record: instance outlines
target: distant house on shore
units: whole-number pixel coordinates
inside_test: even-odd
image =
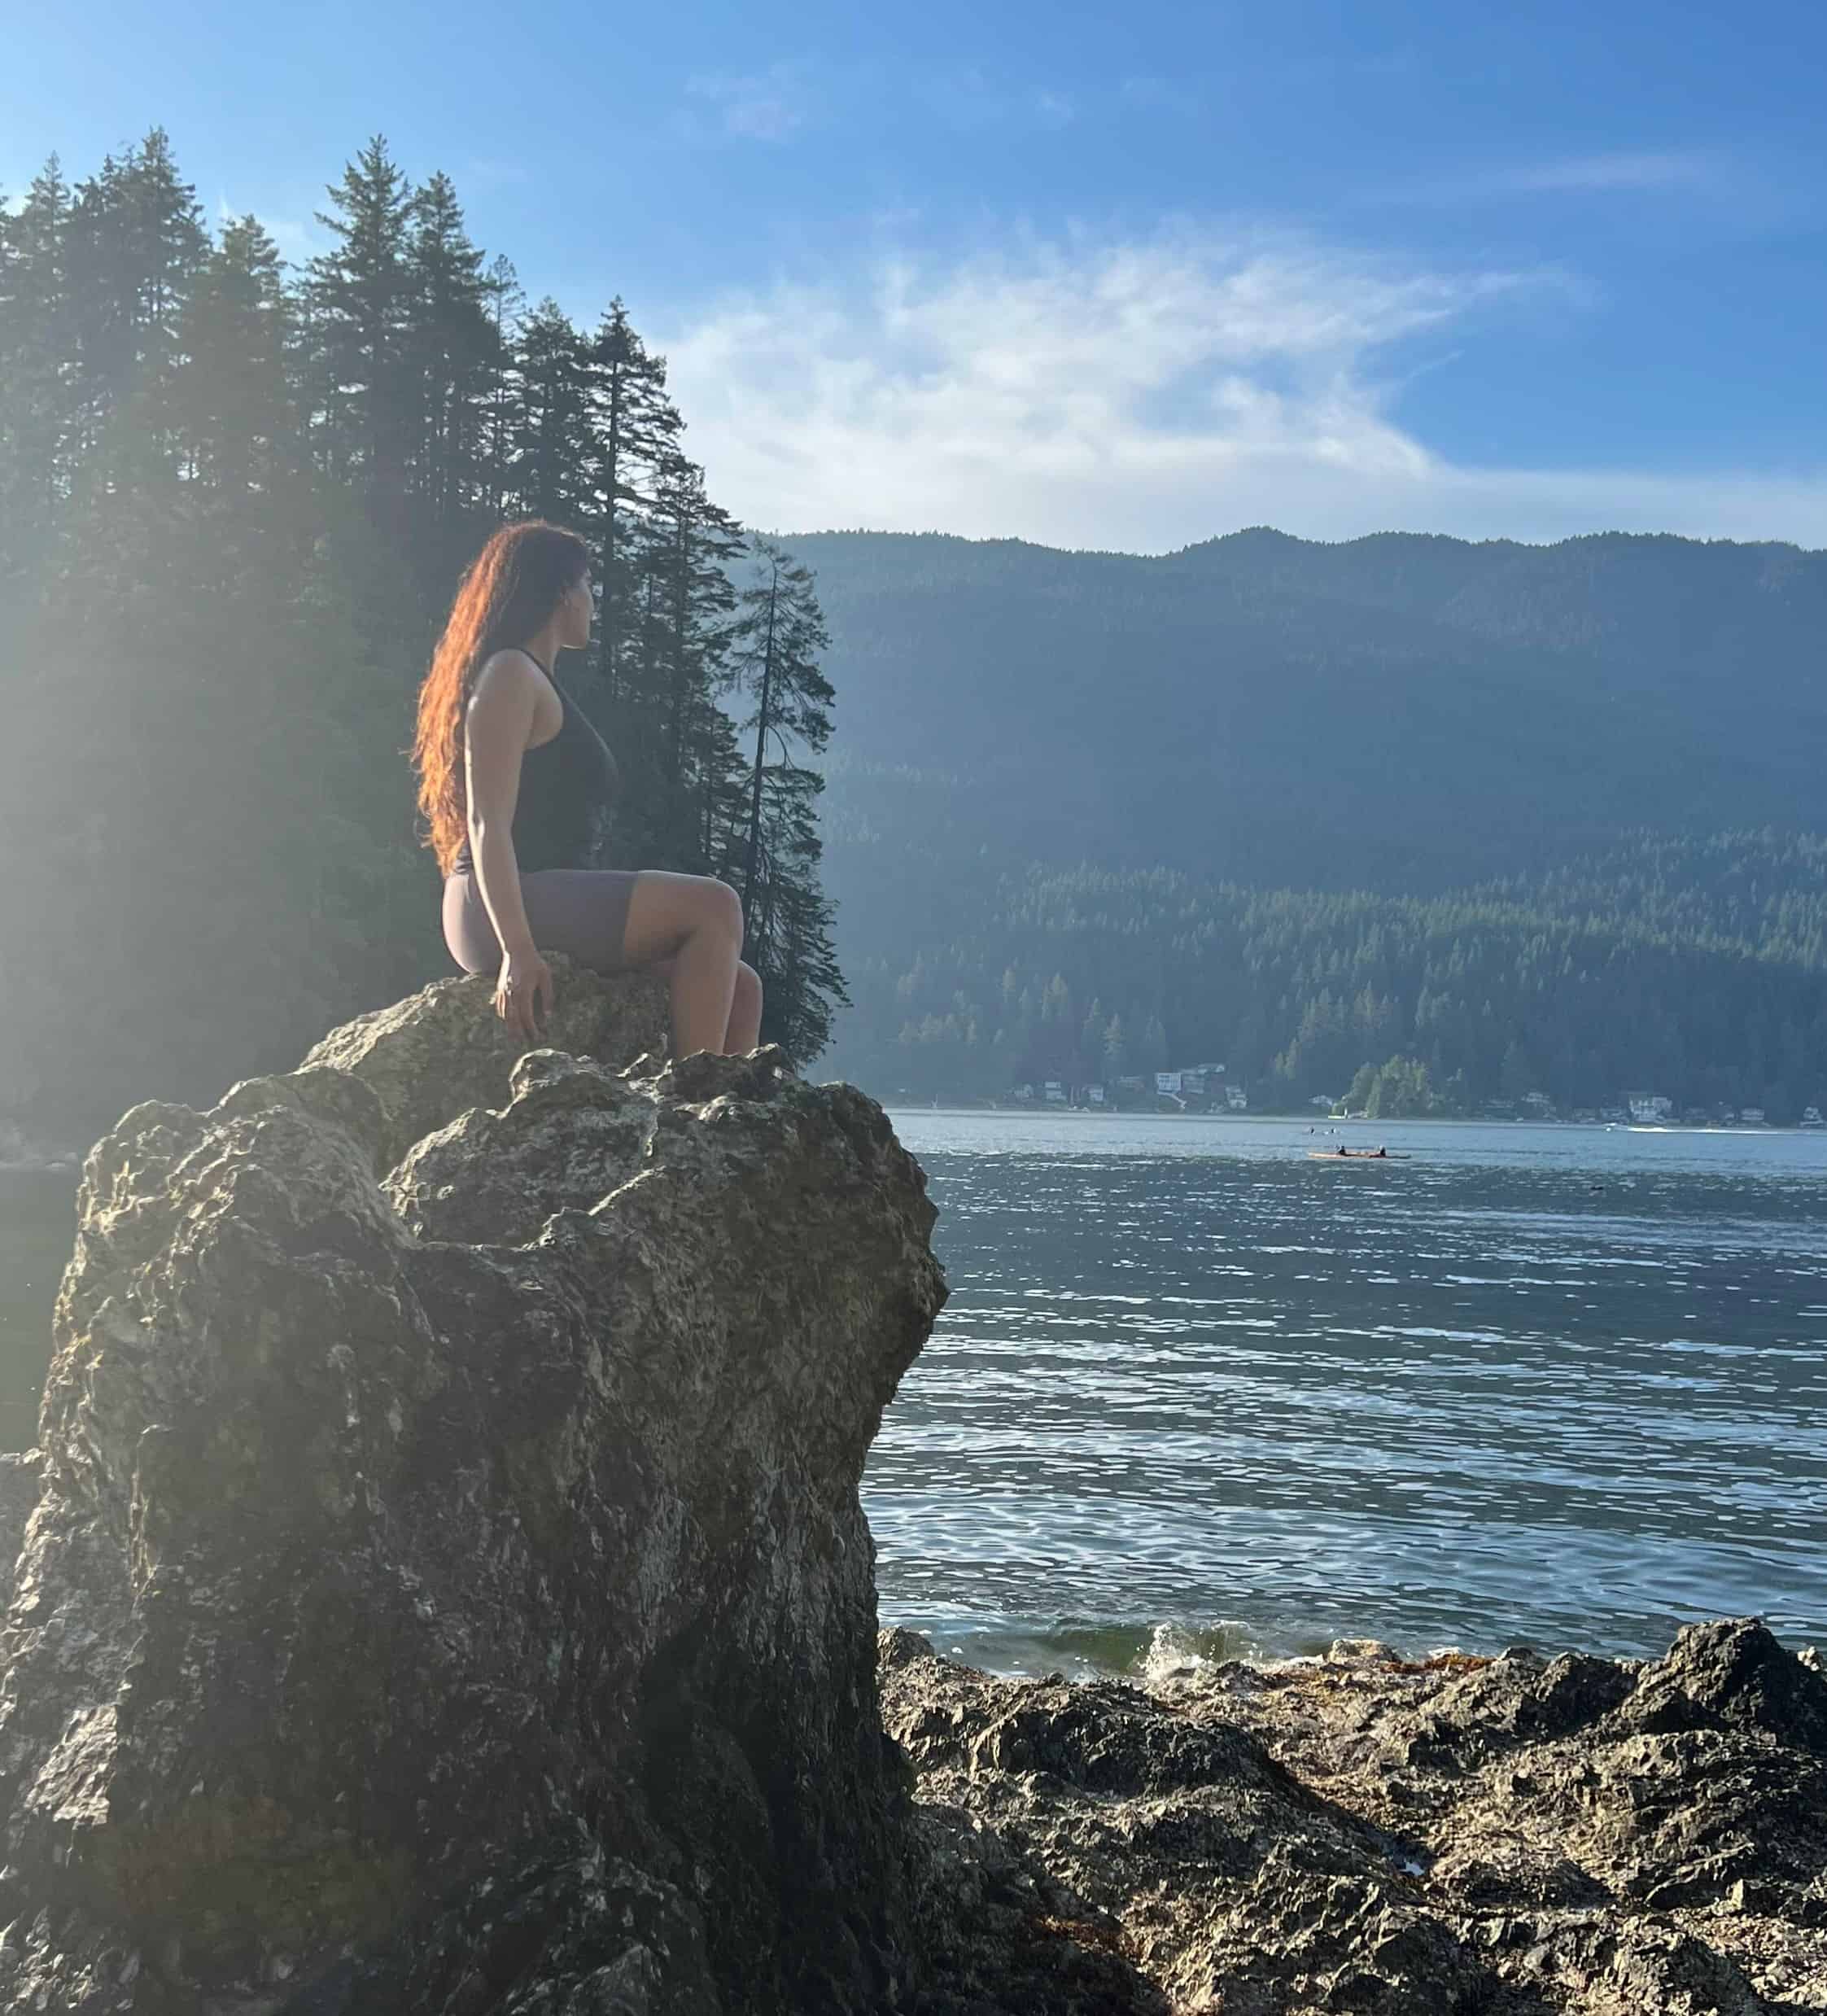
[[[1209,1061],[1157,1072],[1153,1075],[1156,1095],[1197,1102],[1209,1101],[1222,1105],[1227,1100],[1225,1065]]]
[[[1642,1094],[1628,1095],[1628,1103],[1631,1117],[1639,1124],[1653,1125],[1665,1122],[1673,1111],[1672,1101],[1661,1095]]]
[[[1814,1104],[1805,1108],[1799,1123],[1801,1126],[1807,1128],[1818,1128],[1827,1125],[1827,1119],[1824,1119],[1820,1109]]]
[[[1229,1083],[1223,1089],[1227,1108],[1233,1112],[1243,1112],[1248,1110],[1248,1102],[1247,1089],[1240,1084]]]
[[[1044,1103],[1063,1104],[1066,1103],[1066,1093],[1063,1083],[1059,1081],[1046,1081],[1043,1087]]]

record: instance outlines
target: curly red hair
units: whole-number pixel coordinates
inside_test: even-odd
[[[412,762],[417,778],[417,802],[426,827],[426,840],[442,872],[448,872],[465,836],[466,816],[462,719],[474,676],[493,651],[524,643],[539,632],[589,567],[589,550],[583,538],[571,531],[536,518],[503,526],[492,536],[462,578],[418,697]]]

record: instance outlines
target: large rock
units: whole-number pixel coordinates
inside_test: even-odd
[[[942,1659],[911,1633],[885,1633],[881,1655],[885,1721],[915,1765],[927,1867],[946,1872],[924,1888],[929,2006],[936,2010],[1013,2009],[1070,2016],[1158,2016],[1164,2008],[1257,2016],[1375,2010],[1389,2016],[1743,2016],[1827,2009],[1827,1770],[1819,1753],[1821,1677],[1753,1619],[1689,1628],[1663,1660],[1643,1666],[1584,1656],[1401,1659],[1379,1647],[1274,1668],[1192,1668],[1143,1688],[997,1679]]]
[[[0,2009],[138,2016],[740,2016],[899,2010],[905,2016],[1743,2016],[1827,2009],[1827,1681],[1752,1619],[1693,1627],[1658,1661],[1449,1655],[1414,1662],[1368,1640],[1276,1668],[1191,1666],[1143,1687],[998,1679],[946,1661],[910,1633],[876,1634],[872,1550],[857,1484],[882,1410],[943,1299],[922,1179],[874,1104],[846,1087],[807,1087],[773,1053],[659,1063],[661,999],[567,972],[558,1012],[572,1050],[518,1053],[490,1018],[486,984],[450,982],[328,1038],[299,1072],[241,1085],[212,1111],[139,1107],[90,1157],[37,1453],[0,1460]]]
[[[512,1067],[530,1046],[510,1033],[492,1010],[495,980],[486,975],[440,981],[396,1005],[375,1010],[332,1032],[311,1049],[304,1068],[328,1067],[356,1076],[378,1095],[384,1115],[382,1160],[391,1164],[414,1142],[469,1109],[505,1104]],[[669,1050],[669,995],[663,980],[639,971],[605,982],[561,956],[552,956],[555,999],[537,1047],[586,1057],[614,1069],[649,1057],[656,1068]]]
[[[848,1087],[808,1087],[771,1051],[618,1075],[614,1066],[657,1044],[652,1003],[575,973],[564,977],[554,1031],[610,1056],[509,1055],[479,983],[447,983],[326,1039],[298,1074],[242,1084],[212,1111],[138,1107],[89,1157],[42,1416],[40,1493],[19,1556],[0,1677],[0,2006],[80,2012],[522,2012],[877,2010],[906,1999],[907,1781],[876,1705],[873,1550],[857,1483],[882,1410],[943,1300],[923,1179],[876,1105]]]

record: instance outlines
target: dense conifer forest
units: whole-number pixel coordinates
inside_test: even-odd
[[[1784,547],[1604,535],[1541,548],[1392,534],[1325,547],[1258,529],[1156,557],[1051,552],[1017,542],[848,532],[796,538],[795,553],[816,569],[845,702],[844,741],[828,776],[831,879],[855,1008],[838,1018],[831,1067],[893,1095],[1000,1097],[1018,1084],[1087,1085],[1219,1060],[1257,1108],[1297,1109],[1326,1095],[1424,1111],[1614,1109],[1637,1091],[1697,1113],[1755,1108],[1789,1121],[1827,1101],[1827,555]]]
[[[597,640],[569,676],[617,752],[624,781],[609,859],[723,875],[741,892],[769,1002],[766,1035],[880,1095],[998,1099],[1049,1079],[1139,1098],[1156,1069],[1222,1060],[1259,1111],[1340,1096],[1375,1111],[1603,1110],[1640,1091],[1698,1113],[1757,1108],[1784,1122],[1827,1103],[1826,556],[1785,547],[1606,536],[1540,548],[1393,535],[1321,547],[1259,528],[1150,558],[920,535],[751,531],[711,499],[658,356],[614,296],[586,329],[472,243],[450,180],[413,181],[377,138],[326,191],[322,253],[291,267],[254,217],[208,221],[161,131],[78,180],[51,162],[24,191],[0,192],[0,1121],[69,1136],[143,1097],[212,1097],[236,1076],[289,1064],[324,1026],[448,971],[404,761],[413,693],[458,572],[496,523],[537,514],[585,533],[604,592]]]
[[[594,548],[602,619],[592,651],[565,672],[617,752],[624,781],[609,859],[724,876],[745,896],[750,956],[768,986],[767,1035],[810,1060],[843,996],[820,881],[817,758],[832,729],[820,615],[806,571],[718,505],[688,453],[665,370],[617,298],[580,329],[550,300],[526,300],[511,263],[473,244],[453,184],[440,173],[414,184],[377,138],[347,165],[320,215],[330,248],[294,269],[253,216],[209,224],[161,130],[76,181],[55,160],[0,209],[0,657],[7,722],[0,763],[2,1116],[59,1133],[98,1126],[141,1096],[214,1097],[235,1075],[289,1064],[324,1027],[449,969],[437,932],[435,872],[415,840],[405,750],[414,692],[459,572],[497,522],[537,514],[577,528]]]
[[[1757,1108],[1781,1125],[1827,1104],[1827,842],[1764,833],[1688,842],[1640,835],[1611,855],[1536,877],[1431,898],[1258,890],[1206,883],[1174,871],[1028,868],[960,901],[949,934],[852,962],[855,1012],[841,1026],[837,1063],[889,1095],[1007,1098],[1014,1086],[1104,1087],[1113,1102],[1153,1107],[1153,1072],[1217,1063],[1257,1111],[1296,1111],[1343,1100],[1375,1115],[1606,1112],[1636,1095],[1667,1097],[1677,1113],[1713,1119]]]

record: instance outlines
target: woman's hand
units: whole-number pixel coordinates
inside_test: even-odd
[[[550,966],[535,948],[528,947],[522,951],[508,952],[502,960],[494,1001],[496,1012],[511,1032],[532,1040],[543,1034],[542,1023],[552,1008],[553,982]]]

